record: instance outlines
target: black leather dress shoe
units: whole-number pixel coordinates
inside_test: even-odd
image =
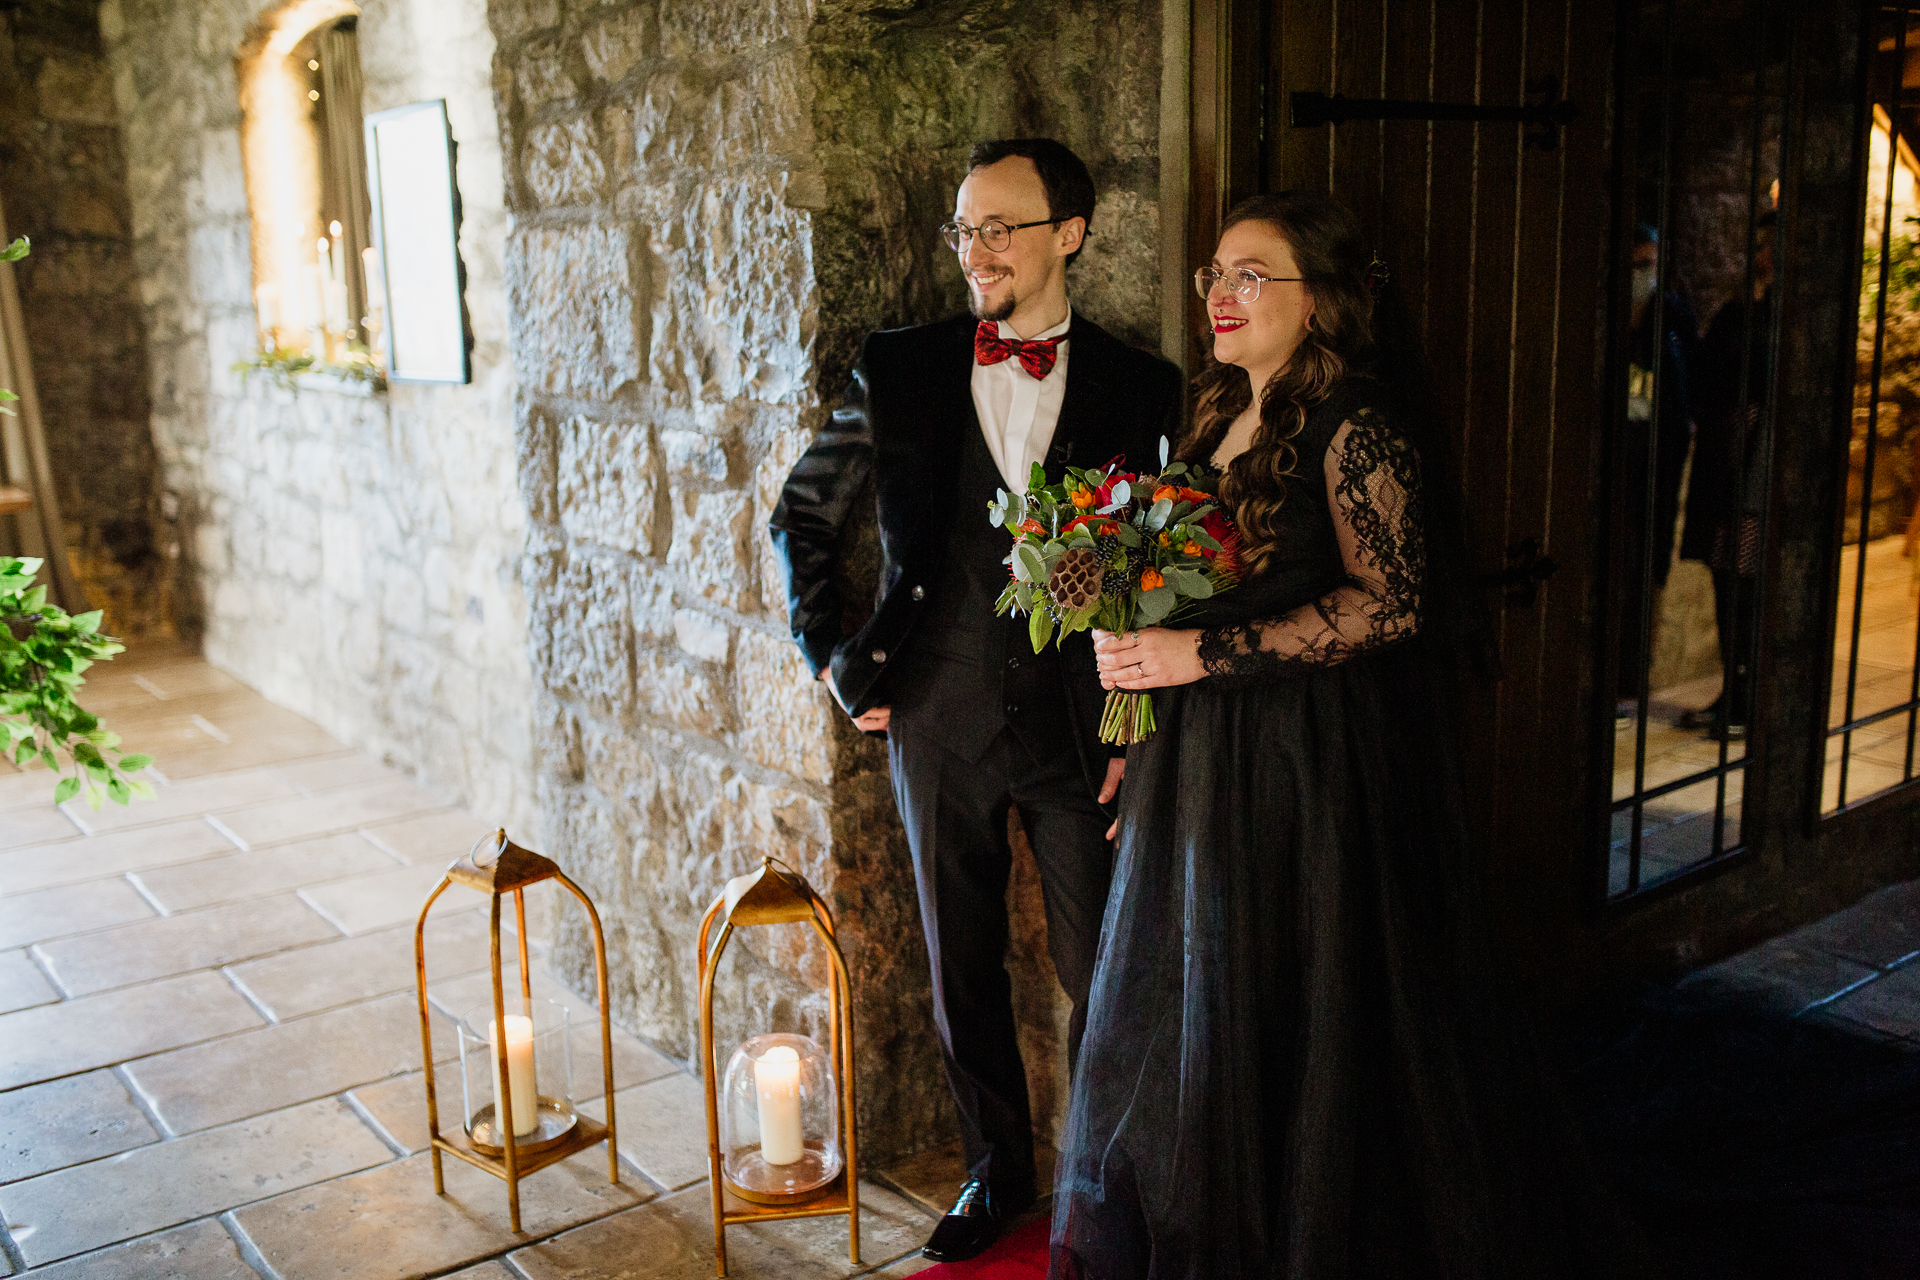
[[[952,1207],[937,1225],[922,1253],[925,1258],[938,1262],[962,1261],[974,1258],[992,1244],[1002,1232],[1006,1221],[985,1183],[974,1178],[965,1184]]]

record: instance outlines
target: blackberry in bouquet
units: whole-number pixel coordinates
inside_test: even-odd
[[[999,492],[989,506],[990,523],[1007,529],[1015,540],[1008,561],[1013,576],[997,602],[996,613],[1027,615],[1034,652],[1073,633],[1095,628],[1116,633],[1175,622],[1193,602],[1208,599],[1237,583],[1237,532],[1217,504],[1217,475],[1198,466],[1168,460],[1168,443],[1162,438],[1157,475],[1124,470],[1124,457],[1097,469],[1070,468],[1050,484],[1041,465],[1034,464],[1027,495]],[[1126,744],[1146,739],[1156,728],[1150,693],[1114,689],[1108,693],[1100,729],[1102,742]]]

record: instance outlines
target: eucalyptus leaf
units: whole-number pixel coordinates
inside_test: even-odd
[[[1122,480],[1114,483],[1110,491],[1112,505],[1111,509],[1126,505],[1130,501],[1132,492],[1130,482]]]
[[[1159,441],[1159,460],[1163,475],[1168,465],[1170,448],[1168,437],[1162,435]]]
[[[1141,594],[1138,599],[1135,623],[1141,626],[1154,626],[1168,615],[1178,602],[1178,593],[1170,586],[1164,584]]]
[[[1045,608],[1039,608],[1032,613],[1030,621],[1030,636],[1033,652],[1040,653],[1053,634],[1054,624],[1051,615]]]
[[[1173,504],[1171,500],[1163,499],[1154,504],[1148,513],[1146,522],[1148,530],[1157,533],[1163,529],[1171,515]]]
[[[1044,580],[1045,568],[1041,554],[1030,543],[1023,542],[1015,544],[1012,555],[1012,569],[1015,577],[1020,581],[1032,583]]]
[[[1142,539],[1140,532],[1130,523],[1122,523],[1117,526],[1116,533],[1119,540],[1124,547],[1137,547],[1141,545]]]

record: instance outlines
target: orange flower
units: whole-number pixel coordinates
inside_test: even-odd
[[[1183,486],[1178,489],[1177,500],[1191,502],[1197,505],[1213,502],[1213,495],[1187,487]]]
[[[1150,591],[1163,585],[1164,581],[1163,574],[1150,566],[1143,569],[1140,579],[1140,586],[1143,591]]]
[[[1158,535],[1159,546],[1167,547],[1171,545],[1170,534],[1163,532]]]
[[[1095,496],[1091,490],[1084,488],[1080,488],[1073,491],[1071,495],[1071,500],[1076,509],[1085,510],[1092,507],[1095,501]]]
[[[1154,502],[1179,500],[1180,491],[1173,486],[1163,485],[1155,489],[1152,496]]]
[[[1046,531],[1045,527],[1029,516],[1019,527],[1020,532],[1038,535],[1044,535]]]

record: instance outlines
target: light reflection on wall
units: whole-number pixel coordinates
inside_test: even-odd
[[[292,55],[297,46],[318,28],[359,13],[359,7],[348,0],[296,0],[263,11],[235,59],[242,115],[241,142],[251,220],[251,249],[256,301],[264,344],[276,334],[281,345],[302,348],[320,345],[319,314],[306,296],[318,238],[326,233],[320,222],[320,159],[306,64]]]

